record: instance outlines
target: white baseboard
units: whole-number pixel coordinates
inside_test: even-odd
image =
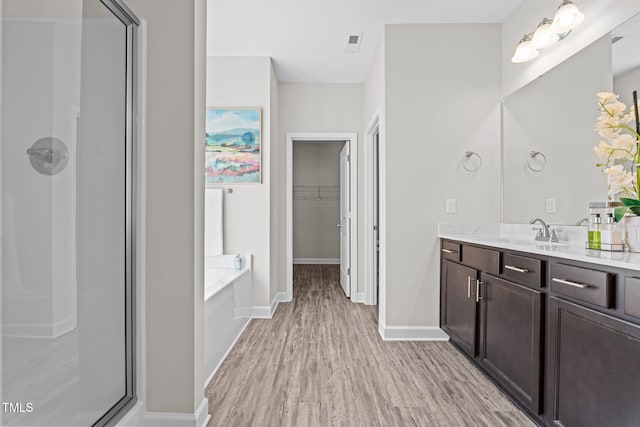
[[[386,326],[381,320],[379,323],[379,333],[384,341],[448,341],[449,337],[440,327],[404,326]]]
[[[338,258],[294,258],[293,260],[293,264],[340,264],[340,259]]]
[[[55,338],[64,334],[72,330],[76,327],[76,319],[71,316],[53,324],[3,324],[3,336],[15,338]]]
[[[365,301],[365,293],[361,292],[358,292],[351,297],[351,301],[355,303],[364,303]]]
[[[138,400],[134,406],[120,419],[116,425],[118,427],[136,427],[144,425],[145,413],[145,405],[143,401]]]
[[[252,310],[252,318],[271,319],[276,310],[279,303],[288,301],[286,292],[277,292],[272,301],[271,306],[254,306]]]
[[[208,424],[211,417],[208,411],[208,405],[209,403],[207,398],[205,396],[201,402],[195,413],[196,427],[206,427]]]
[[[61,321],[54,324],[52,328],[52,338],[55,338],[64,334],[76,328],[77,324],[76,318],[74,316],[70,316],[65,319]]]
[[[210,417],[208,413],[208,399],[204,398],[199,406],[194,413],[177,413],[155,412],[146,412],[144,426],[165,427],[206,427]]]
[[[236,319],[247,318],[251,318],[253,314],[253,308],[251,307],[241,307],[243,308],[238,308],[234,309],[234,318]]]

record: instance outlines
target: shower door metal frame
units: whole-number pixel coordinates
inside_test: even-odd
[[[125,216],[126,225],[125,230],[125,350],[126,389],[125,395],[92,425],[97,426],[111,425],[115,423],[137,402],[136,389],[136,372],[135,357],[136,327],[135,323],[136,311],[135,291],[136,287],[136,221],[137,179],[136,160],[137,144],[136,126],[137,104],[136,100],[137,88],[137,80],[138,34],[140,21],[121,0],[100,0],[102,4],[110,10],[126,27],[126,110],[125,143],[126,147]]]

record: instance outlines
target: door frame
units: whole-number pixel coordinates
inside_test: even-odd
[[[285,283],[286,300],[290,302],[293,298],[293,143],[333,143],[344,141],[349,144],[350,166],[350,178],[351,224],[350,237],[351,241],[350,260],[351,273],[350,278],[351,302],[362,302],[363,297],[357,293],[358,273],[358,241],[357,237],[358,223],[358,178],[357,173],[358,145],[356,132],[286,132],[285,186],[286,190],[285,199]]]
[[[376,252],[376,243],[374,237],[374,203],[375,199],[374,190],[375,173],[378,172],[378,190],[380,186],[380,180],[379,159],[377,167],[374,163],[376,159],[373,153],[376,133],[380,132],[380,113],[376,111],[367,128],[365,134],[364,159],[364,234],[363,238],[364,242],[364,302],[368,305],[374,305],[378,304],[376,293],[376,268],[380,268],[376,264],[375,260]],[[378,160],[380,156],[380,143],[378,143]],[[378,204],[380,207],[380,193],[378,192]],[[380,227],[380,218],[378,218],[378,227]]]

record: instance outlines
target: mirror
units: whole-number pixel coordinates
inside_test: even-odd
[[[596,93],[611,90],[620,95],[620,100],[629,106],[633,90],[640,90],[640,55],[634,50],[640,41],[640,14],[620,26],[503,100],[503,221],[509,223],[524,223],[539,216],[549,223],[574,225],[581,219],[587,217],[588,202],[606,200],[607,194],[606,176],[595,166],[597,160],[592,148],[601,140],[594,129],[598,115]]]

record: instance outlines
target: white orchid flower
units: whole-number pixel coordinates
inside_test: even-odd
[[[617,194],[622,193],[629,195],[635,194],[634,177],[632,173],[626,171],[622,165],[616,165],[603,170],[607,175],[608,184],[610,197],[615,197]]]
[[[611,139],[611,147],[618,150],[627,152],[630,160],[634,160],[633,159],[636,153],[637,145],[637,141],[632,135],[628,134],[621,134],[616,138]]]
[[[612,148],[606,142],[602,141],[600,141],[598,145],[593,148],[594,151],[597,157],[605,164],[607,164],[609,160],[609,156],[611,155]]]
[[[604,107],[609,113],[614,115],[615,116],[621,116],[627,108],[627,106],[623,103],[619,101],[615,101],[617,102],[608,103],[604,105]]]
[[[598,131],[599,135],[604,138],[616,138],[620,131],[620,127],[621,123],[618,117],[610,116],[606,115],[601,115],[595,125],[595,130]]]
[[[611,92],[601,92],[597,94],[598,102],[602,104],[606,104],[614,102],[616,102],[619,96]]]
[[[600,114],[595,124],[595,129],[603,139],[593,149],[600,162],[596,165],[607,175],[609,200],[621,196],[628,198],[637,198],[640,194],[640,167],[636,170],[635,165],[640,164],[640,158],[639,145],[640,135],[630,123],[635,123],[635,109],[639,106],[632,106],[627,113],[627,106],[618,100],[618,95],[611,92],[599,92],[597,96]],[[634,166],[631,171],[627,171],[632,164]]]

